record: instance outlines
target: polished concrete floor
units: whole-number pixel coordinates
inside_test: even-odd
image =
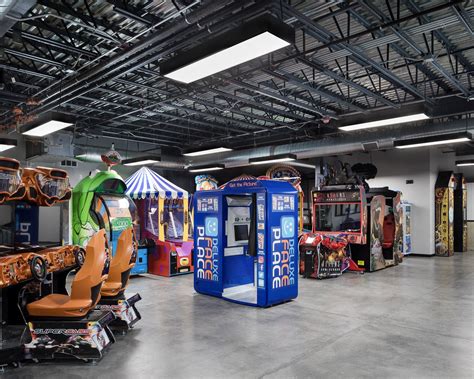
[[[160,378],[205,377],[209,378],[306,377],[431,378],[474,378],[474,318],[473,314],[474,294],[474,251],[449,258],[433,257],[410,257],[400,266],[365,275],[348,273],[339,278],[321,281],[300,279],[300,293],[297,300],[268,309],[260,309],[233,304],[222,300],[193,293],[191,275],[173,278],[139,277],[132,280],[130,291],[139,291],[144,299],[137,304],[144,318],[127,336],[120,337],[98,365],[78,364],[28,364],[21,368],[7,371],[6,376],[26,378],[40,377],[57,378]]]

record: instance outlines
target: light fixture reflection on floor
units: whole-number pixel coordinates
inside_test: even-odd
[[[186,152],[183,153],[184,156],[188,156],[192,157],[218,153],[232,151],[233,149],[225,147],[215,147],[217,148],[212,148],[201,150],[192,151]]]
[[[160,65],[160,74],[166,77],[187,84],[209,76],[288,46],[295,42],[295,31],[290,26],[270,15],[266,14],[241,25],[241,26],[216,36],[195,47],[173,57]]]
[[[461,133],[456,133],[446,134],[424,137],[403,140],[399,140],[394,142],[394,147],[401,149],[413,148],[431,146],[449,144],[457,143],[468,142],[472,140],[472,135],[466,132]]]
[[[411,115],[392,118],[374,121],[343,126],[339,127],[340,130],[347,131],[352,131],[373,128],[391,125],[393,125],[411,122],[428,119],[430,118],[424,113],[419,113]]]

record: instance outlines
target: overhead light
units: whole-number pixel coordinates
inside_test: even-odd
[[[463,160],[457,161],[455,162],[456,166],[460,167],[467,166],[474,166],[474,159],[470,159],[468,160]]]
[[[192,157],[219,153],[223,152],[232,151],[233,149],[225,147],[216,147],[218,148],[213,148],[202,150],[195,151],[191,151],[183,153],[184,156],[188,156]]]
[[[166,77],[187,84],[209,76],[293,44],[295,40],[295,30],[288,25],[272,16],[267,14],[243,24],[239,27],[219,35],[166,61],[160,65],[160,74]]]
[[[340,130],[347,131],[351,131],[365,129],[380,127],[390,125],[400,124],[404,123],[411,122],[428,119],[430,117],[423,113],[420,113],[411,115],[392,118],[362,123],[350,125],[343,126],[339,127]]]
[[[66,128],[73,125],[74,121],[66,115],[58,113],[53,112],[51,113],[43,114],[33,121],[27,124],[21,128],[21,133],[24,135],[36,137],[42,137],[53,133]]]
[[[421,147],[437,145],[449,144],[458,143],[472,141],[472,137],[469,133],[465,132],[463,133],[455,133],[439,135],[410,139],[395,141],[394,143],[394,147],[401,149]]]
[[[221,170],[225,168],[225,165],[221,164],[213,164],[215,165],[199,166],[192,166],[187,170],[190,172],[194,173],[201,172],[205,172]]]
[[[254,165],[273,163],[283,162],[287,162],[296,160],[297,158],[295,154],[278,154],[280,155],[275,155],[268,157],[253,158],[249,159],[249,164]]]
[[[0,138],[0,152],[2,152],[8,150],[17,146],[17,141],[13,139],[4,138]]]
[[[141,157],[137,157],[123,160],[122,164],[126,166],[144,166],[154,164],[159,162],[162,160],[158,157],[154,156],[139,156]]]

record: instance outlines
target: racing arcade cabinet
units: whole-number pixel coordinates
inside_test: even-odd
[[[194,284],[196,292],[218,297],[241,304],[266,307],[284,302],[296,298],[298,291],[297,273],[298,259],[297,255],[298,207],[298,194],[296,189],[287,182],[268,180],[260,180],[243,176],[230,181],[216,190],[196,192],[194,199],[194,219],[195,261]]]
[[[2,245],[0,249],[0,285],[2,320],[2,342],[0,352],[0,365],[14,364],[24,359],[31,358],[37,359],[38,346],[27,343],[24,332],[26,322],[31,318],[25,310],[29,305],[43,295],[54,292],[53,298],[67,297],[66,280],[68,273],[84,263],[85,255],[83,250],[78,246],[67,245],[58,247],[33,245],[31,235],[38,234],[38,222],[19,222],[17,208],[24,210],[26,206],[36,210],[40,206],[51,206],[69,199],[71,192],[66,171],[41,167],[36,169],[30,168],[21,170],[18,161],[7,158],[0,158],[0,190],[2,207],[6,206],[12,208],[12,221],[2,227]],[[65,344],[58,342],[64,335],[63,320],[58,319],[47,326],[52,335],[46,337],[42,330],[36,330],[32,323],[28,323],[31,333],[32,343],[39,334],[42,339],[49,338],[48,348],[39,355],[43,358],[55,358]],[[84,351],[84,344],[76,348],[73,355],[79,357]],[[59,227],[63,235],[67,234],[67,218],[64,228]],[[31,224],[26,232],[23,224]],[[6,233],[4,228],[11,228],[12,232]],[[25,237],[26,233],[28,238],[24,238],[18,243],[19,237]],[[105,252],[105,244],[100,248]],[[9,212],[2,212],[3,217]],[[109,318],[114,315],[107,313]]]
[[[119,249],[126,251],[133,250],[132,256],[136,258],[138,246],[133,236],[132,211],[135,203],[125,194],[126,185],[122,178],[113,170],[92,173],[81,181],[73,190],[73,242],[83,247],[98,230],[102,229],[106,231],[107,238],[112,251],[112,261],[120,265],[121,257],[115,258]],[[109,308],[115,311],[119,320],[114,322],[110,327],[115,327],[123,332],[129,329],[140,317],[135,305],[141,298],[139,294],[134,294],[126,299],[122,299],[123,291],[121,291],[120,296],[109,300],[101,309]],[[126,265],[130,264],[129,270],[123,273],[123,278],[119,281],[123,284],[120,288],[124,289],[136,260],[131,262],[129,257]],[[132,234],[132,238],[126,240],[128,245],[119,247],[120,238],[128,229]]]

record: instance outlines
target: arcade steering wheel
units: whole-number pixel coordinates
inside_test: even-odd
[[[30,263],[30,267],[33,278],[38,281],[43,281],[46,279],[47,273],[47,265],[45,260],[40,256],[35,256],[31,259]]]
[[[75,258],[75,262],[80,269],[83,265],[85,260],[85,253],[83,249],[81,248],[79,248],[74,251]]]

